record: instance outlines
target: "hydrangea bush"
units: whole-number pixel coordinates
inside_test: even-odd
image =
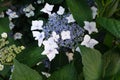
[[[0,43],[0,80],[120,80],[120,50],[119,52],[120,46],[120,0],[31,0],[27,1],[23,0],[19,1],[15,0],[0,0],[0,32],[1,36]]]

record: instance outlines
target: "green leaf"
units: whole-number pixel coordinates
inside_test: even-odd
[[[105,35],[104,42],[103,42],[107,47],[112,48],[113,46],[114,36],[108,33]]]
[[[0,1],[0,13],[7,9],[8,7],[4,5],[9,4],[8,0],[7,2],[1,1]]]
[[[114,79],[115,77],[116,76],[117,78],[116,74],[117,76],[119,72],[120,75],[120,54],[118,50],[117,49],[113,49],[107,52],[103,55],[104,65],[104,75],[103,75],[105,79],[106,80],[120,80],[118,79]],[[120,78],[120,77],[119,76],[119,78]]]
[[[120,5],[120,0],[110,0],[108,5],[107,6],[105,10],[105,16],[111,17],[117,10],[119,3]]]
[[[100,52],[94,49],[91,49],[86,47],[80,46],[81,53],[82,57],[83,68],[83,72],[84,74],[85,80],[101,80],[102,72],[102,57]]]
[[[11,69],[11,67],[9,66],[5,66],[4,64],[4,69],[1,71],[0,72],[1,77],[0,75],[1,78],[3,77],[4,78],[9,77],[9,72]],[[0,79],[0,80],[1,80],[1,79]]]
[[[77,76],[75,68],[73,64],[69,64],[65,66],[61,69],[59,69],[59,70],[54,72],[48,80],[77,80]]]
[[[101,1],[99,0],[94,0],[97,4],[97,6],[100,13],[103,8],[102,0]]]
[[[14,67],[15,65],[14,70],[12,74],[12,80],[42,80],[42,78],[39,74],[39,73],[25,65],[21,63],[20,63],[16,60],[14,60]]]
[[[120,38],[120,21],[118,21],[114,19],[112,19],[100,17],[101,18],[97,18],[97,23],[103,27],[112,34],[118,38]]]
[[[8,18],[1,18],[0,21],[0,34],[4,32],[9,32],[10,31],[9,26],[9,22]]]
[[[92,20],[92,13],[90,7],[88,5],[86,0],[66,0],[68,6],[70,10],[73,15],[73,16],[78,23],[79,25],[83,26],[83,21],[88,21]]]
[[[27,48],[21,53],[17,56],[17,59],[21,62],[28,65],[28,66],[32,67],[33,66],[37,64],[35,63],[37,63],[41,60],[45,58],[45,56],[41,55],[41,54],[43,50],[43,48],[40,48],[34,45],[30,45],[29,47],[25,47]]]

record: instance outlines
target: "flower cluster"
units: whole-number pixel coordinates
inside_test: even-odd
[[[72,15],[73,14],[68,13],[68,14],[61,15],[54,13],[50,15],[47,23],[43,25],[43,21],[42,20],[38,20],[32,21],[32,25],[31,29],[33,34],[33,37],[35,37],[35,40],[38,40],[38,43],[39,47],[43,44],[45,48],[45,49],[42,54],[47,56],[48,57],[50,61],[55,57],[55,54],[58,54],[58,49],[62,47],[70,48],[71,49],[75,47],[78,43],[82,41],[84,33],[84,29],[83,29],[77,24],[76,24],[74,19]]]
[[[7,39],[6,41],[7,37],[7,33],[2,33],[1,36],[2,38],[0,40],[0,70],[3,70],[4,66],[1,64],[11,64],[12,60],[16,57],[16,54],[20,54],[18,53],[23,52],[21,51],[25,49],[25,47],[23,46],[18,46],[17,48],[17,46],[13,44],[13,45],[8,46],[9,42]]]
[[[75,45],[77,43],[81,41],[82,41],[82,37],[84,34],[84,29],[81,28],[78,24],[74,23],[74,22],[71,18],[70,20],[67,18],[71,17],[71,14],[67,14],[62,16],[56,15],[58,14],[54,14],[48,19],[48,23],[47,23],[43,26],[44,30],[42,30],[46,33],[45,36],[47,38],[48,38],[52,36],[55,38],[55,42],[56,41],[58,40],[57,44],[62,47],[62,46],[70,48],[73,48]],[[71,19],[73,22],[70,22]]]

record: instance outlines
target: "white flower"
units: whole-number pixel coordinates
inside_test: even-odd
[[[35,40],[38,40],[38,46],[41,47],[43,40],[45,37],[45,33],[44,32],[32,31],[33,37],[35,37]]]
[[[52,34],[53,39],[57,42],[60,37],[61,36],[57,35],[55,31],[53,31]]]
[[[3,32],[1,35],[2,38],[7,38],[7,33]]]
[[[43,40],[45,37],[45,33],[43,32],[41,32],[38,39],[38,46],[40,47],[42,44]]]
[[[15,12],[10,9],[9,8],[7,12],[6,10],[6,14],[9,15],[9,19],[12,20],[14,18],[18,18],[18,15],[15,13],[17,12]]]
[[[72,14],[71,14],[67,17],[66,18],[68,21],[68,23],[75,22],[75,19],[74,19]]]
[[[31,3],[30,5],[29,5],[25,8],[22,10],[25,12],[29,12],[35,10],[35,9],[32,5]]]
[[[1,12],[0,14],[0,18],[4,18],[4,12]]]
[[[85,23],[84,29],[88,31],[90,35],[92,32],[98,32],[97,27],[96,29],[96,24],[97,23],[93,22],[84,21],[84,25]]]
[[[42,74],[43,75],[47,77],[48,78],[52,75],[46,72],[41,72]]]
[[[62,6],[60,6],[58,12],[57,10],[57,14],[62,15],[64,14],[65,10]]]
[[[95,19],[96,15],[97,15],[97,11],[98,9],[94,6],[91,7],[93,19]]]
[[[45,50],[40,54],[45,55],[46,55],[51,62],[55,57],[56,53],[57,55],[58,53],[57,49],[53,48],[52,49],[50,45],[49,47],[45,48]]]
[[[54,5],[49,5],[51,4],[46,3],[43,9],[39,10],[41,11],[50,15],[51,15],[51,11],[53,10]]]
[[[25,14],[25,16],[27,16],[29,18],[35,15],[34,11],[30,11],[30,12]]]
[[[0,70],[1,72],[4,68],[4,65],[0,64]]]
[[[55,49],[53,48],[58,48],[58,45],[57,44],[51,36],[48,40],[44,40],[43,43],[43,44],[45,47],[45,49],[50,48],[48,47]]]
[[[83,43],[82,41],[81,45],[85,45],[85,46],[90,48],[94,48],[95,45],[98,44],[98,41],[94,40],[96,39],[91,39],[89,35],[85,35],[84,38]]]
[[[43,21],[41,20],[34,20],[36,21],[32,21],[31,31],[32,30],[42,30],[43,28],[42,29],[43,23]]]
[[[54,59],[56,54],[58,54],[57,47],[58,49],[58,45],[57,44],[51,36],[48,40],[43,41],[44,49],[44,51],[40,54],[45,55],[46,55],[50,61]]]
[[[23,11],[25,12],[25,14],[28,18],[35,15],[34,11],[32,11],[36,9],[31,5],[33,4],[28,5],[25,9],[24,7]]]
[[[62,40],[70,39],[71,38],[70,33],[70,31],[63,31],[62,30],[61,35]]]
[[[66,53],[66,55],[68,58],[68,60],[69,62],[73,60],[73,58],[74,54],[72,53]]]
[[[75,50],[75,51],[80,52],[81,52],[79,47],[78,46]]]
[[[33,37],[35,37],[35,40],[42,39],[46,38],[45,37],[45,33],[44,32],[32,31]]]
[[[14,34],[14,38],[15,40],[20,39],[22,38],[22,34],[18,32]]]
[[[10,30],[12,30],[13,29],[15,25],[14,26],[13,22],[10,21],[9,26]]]

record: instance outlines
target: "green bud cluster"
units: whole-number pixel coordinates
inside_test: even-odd
[[[9,42],[9,40],[8,42],[5,38],[1,38],[3,39],[0,39],[0,62],[3,64],[8,64],[8,65],[12,64],[13,59],[17,56],[16,55],[20,53],[20,51],[21,53],[23,49],[24,51],[25,47],[23,46],[17,46],[13,44],[13,45],[8,46]]]

